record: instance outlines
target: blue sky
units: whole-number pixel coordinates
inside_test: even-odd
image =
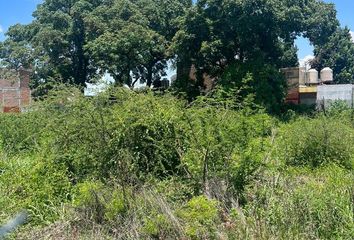
[[[334,3],[336,6],[337,12],[337,16],[342,26],[348,26],[354,33],[354,1],[352,0],[324,0],[327,2]],[[301,38],[297,40],[297,44],[299,49],[298,56],[299,54],[299,59],[301,59],[305,58],[305,57],[313,54],[313,48],[306,39]]]
[[[14,24],[19,23],[23,24],[31,22],[32,18],[32,13],[35,9],[37,5],[43,1],[41,0],[0,0],[0,40],[4,40],[4,33],[8,27]],[[354,0],[326,0],[326,2],[330,2],[335,3],[338,13],[338,17],[343,27],[344,26],[348,26],[354,32]],[[299,48],[299,52],[298,54],[300,59],[312,54],[313,48],[311,47],[306,39],[300,39],[296,42]]]

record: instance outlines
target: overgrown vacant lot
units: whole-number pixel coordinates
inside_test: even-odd
[[[239,102],[231,96],[220,97],[223,93],[217,91],[209,97],[202,97],[190,104],[169,95],[160,96],[156,93],[137,93],[119,88],[107,94],[85,99],[78,89],[64,88],[53,92],[43,101],[37,102],[26,114],[0,114],[0,221],[4,222],[23,209],[27,210],[30,216],[26,225],[9,237],[15,239],[354,239],[353,209],[354,121],[352,111],[334,107],[325,114],[319,113],[308,117],[300,116],[290,111],[282,118],[270,116],[249,102]]]

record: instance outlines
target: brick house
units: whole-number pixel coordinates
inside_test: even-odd
[[[29,86],[30,76],[30,71],[23,69],[21,69],[17,72],[0,69],[0,112],[21,112],[27,106],[31,103],[31,91]]]

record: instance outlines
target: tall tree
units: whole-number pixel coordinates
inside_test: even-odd
[[[307,37],[315,44],[326,42],[328,38],[338,26],[334,6],[321,1],[313,0],[304,1],[300,0],[199,0],[180,21],[179,30],[174,38],[173,49],[178,57],[179,67],[189,69],[192,64],[197,68],[197,80],[194,84],[195,89],[194,93],[203,89],[203,74],[207,73],[222,85],[226,82],[223,78],[228,75],[227,80],[239,84],[249,71],[255,77],[259,78],[250,82],[257,91],[256,95],[261,104],[277,95],[277,101],[281,102],[283,94],[274,94],[281,90],[285,90],[284,83],[279,74],[275,74],[279,68],[291,65],[297,65],[296,48],[294,44],[295,39],[300,35]],[[188,76],[189,72],[182,70],[177,79],[178,85],[190,88],[180,90],[190,92],[191,84],[184,84],[185,81],[190,81]],[[266,98],[263,89],[265,88],[269,90]],[[248,71],[241,70],[243,68]]]
[[[65,81],[69,81],[84,86],[85,82],[89,80],[90,75],[95,73],[95,67],[91,65],[89,55],[85,54],[84,45],[87,43],[86,34],[87,36],[85,23],[83,20],[86,15],[98,6],[102,4],[103,0],[45,0],[34,13],[35,20],[33,24],[37,25],[38,30],[35,35],[32,42],[34,47],[41,50],[42,57],[47,60],[45,64],[51,67],[47,75],[58,77]]]
[[[349,30],[346,26],[345,28],[338,28],[336,32],[329,37],[328,41],[323,44],[315,46],[315,59],[312,63],[312,67],[318,69],[319,71],[325,67],[329,67],[333,69],[335,83],[354,83],[354,43]]]
[[[23,25],[17,24],[10,27],[7,33],[8,38],[4,42],[0,42],[0,67],[7,67],[11,69],[17,70],[21,68],[30,68],[33,62],[33,52],[34,52],[29,43],[32,35],[31,30],[31,25]]]
[[[70,82],[84,86],[85,82],[89,80],[91,75],[96,73],[96,67],[90,64],[90,56],[85,53],[84,45],[87,43],[87,35],[85,23],[83,20],[86,15],[102,3],[105,0],[45,0],[37,9],[34,13],[34,21],[27,25],[16,25],[10,28],[5,41],[2,45],[2,57],[7,62],[19,66],[19,65],[26,66],[31,65],[34,69],[35,76],[38,83],[42,84],[50,80],[59,81]]]
[[[86,48],[93,57],[95,63],[99,66],[102,71],[106,71],[113,76],[117,84],[126,84],[132,88],[137,81],[145,83],[150,87],[154,81],[159,79],[166,74],[167,60],[169,59],[168,52],[168,47],[169,43],[176,31],[175,19],[182,15],[191,2],[175,0],[167,2],[163,1],[139,0],[114,0],[108,2],[95,10],[86,19],[87,24],[89,25],[92,33],[90,42]]]

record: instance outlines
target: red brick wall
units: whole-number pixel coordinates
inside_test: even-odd
[[[16,80],[0,79],[0,89],[5,88],[19,88],[19,82],[20,81]]]
[[[24,69],[20,70],[20,88],[25,88],[29,89],[30,75],[30,71],[26,70],[22,70]]]
[[[4,107],[13,107],[20,106],[20,91],[19,89],[9,90],[5,90],[7,89],[3,90],[3,103]]]
[[[288,103],[299,104],[299,89],[297,88],[293,88],[288,90],[288,94],[287,94],[285,102]]]
[[[21,100],[21,105],[24,106],[28,106],[30,104],[31,100],[31,91],[29,88],[25,89],[27,88],[21,88],[20,92]]]
[[[19,79],[0,79],[0,112],[19,112],[23,108],[29,105],[31,101],[31,91],[29,87],[30,76],[30,72],[25,70],[20,70],[19,75],[20,75]]]
[[[22,110],[18,107],[3,107],[3,112],[6,113],[20,113],[21,111]]]

